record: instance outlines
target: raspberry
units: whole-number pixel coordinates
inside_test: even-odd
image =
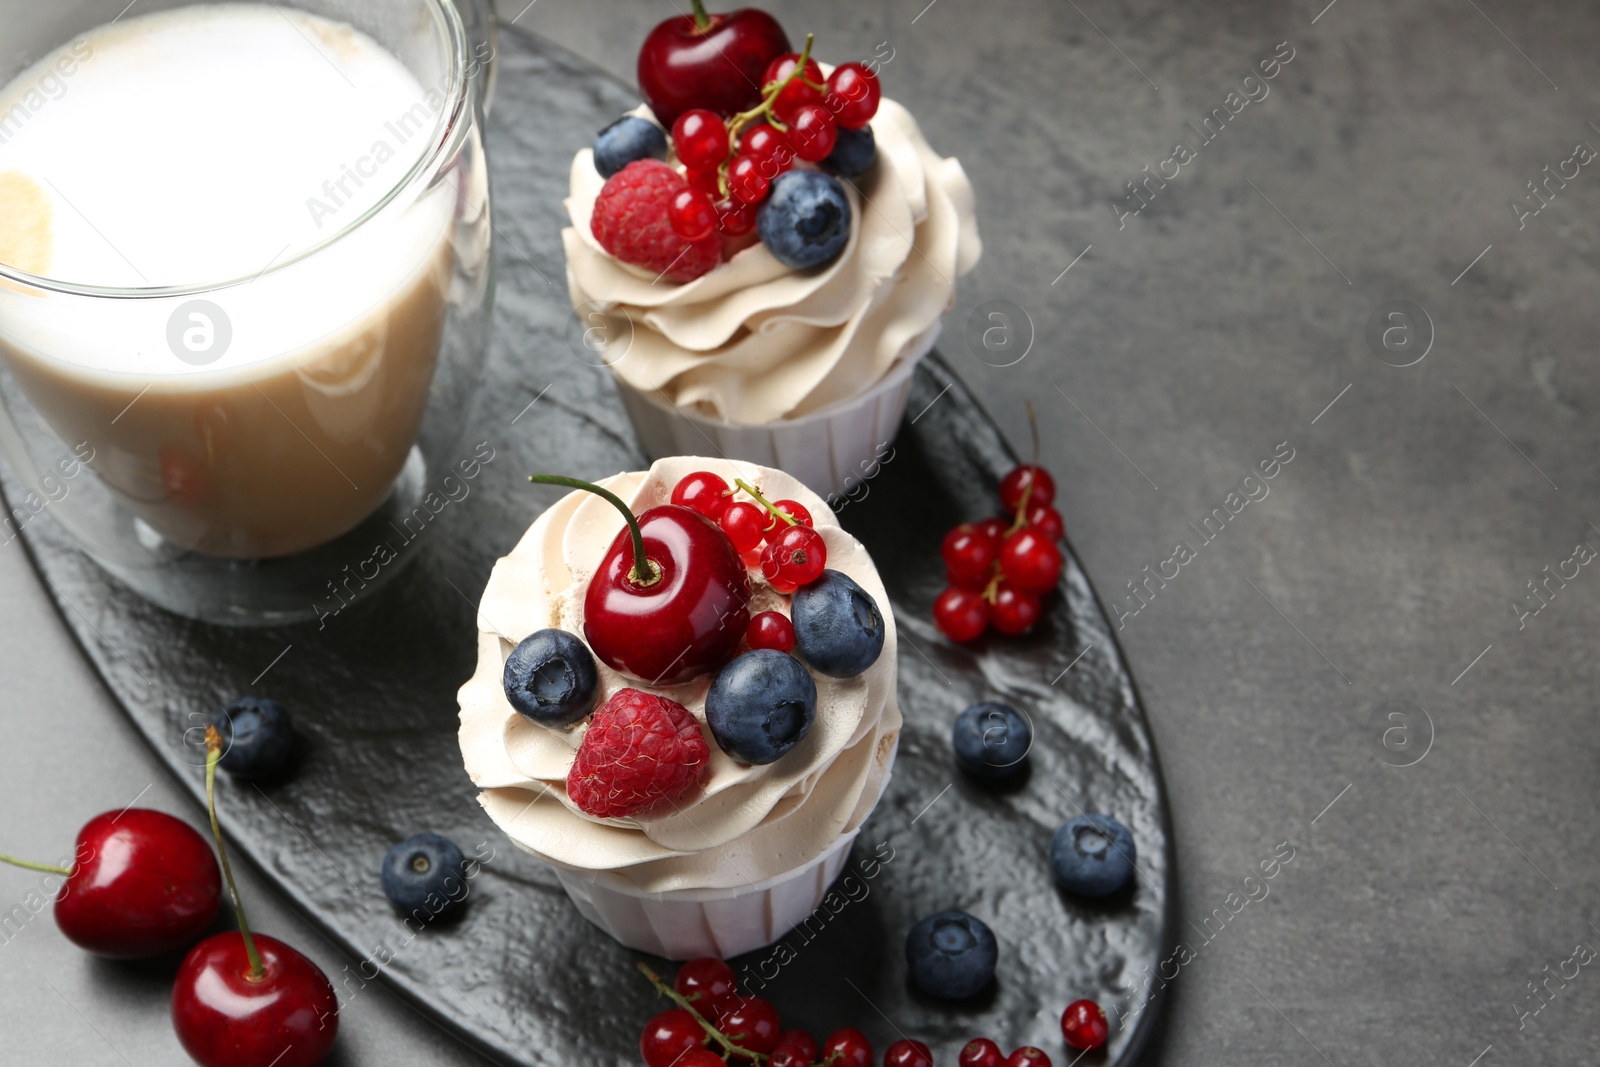
[[[568,794],[581,811],[599,818],[617,818],[642,812],[675,798],[698,785],[709,769],[709,747],[693,714],[675,701],[626,687],[605,703],[595,714],[580,745],[567,779]]]
[[[606,251],[629,264],[644,268],[678,283],[693,280],[715,268],[721,262],[721,243],[714,234],[695,242],[686,242],[676,234],[670,222],[668,211],[675,194],[690,187],[686,179],[666,163],[651,158],[632,162],[607,180],[595,202],[591,222],[591,231]]]

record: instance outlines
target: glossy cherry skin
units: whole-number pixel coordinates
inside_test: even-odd
[[[751,8],[710,14],[708,27],[702,29],[691,14],[679,15],[661,22],[647,36],[638,55],[637,75],[642,94],[660,123],[668,129],[685,110],[705,107],[726,117],[750,108],[760,102],[759,85],[770,61],[791,50],[787,35],[773,15]]]
[[[192,946],[207,931],[220,905],[221,873],[209,843],[187,823],[160,811],[132,808],[98,815],[85,824],[77,837],[76,860],[53,909],[57,924],[67,938],[90,953],[115,958],[145,958]]]
[[[661,570],[660,578],[648,586],[635,583],[630,576],[634,564],[633,545],[628,529],[621,530],[600,563],[586,593],[584,633],[596,656],[613,668],[652,685],[672,685],[719,667],[733,655],[747,628],[751,588],[748,571],[726,535],[706,517],[681,505],[664,505],[647,510],[638,517],[648,558]]]
[[[305,956],[274,938],[258,934],[253,936],[265,970],[260,980],[249,980],[250,965],[241,934],[232,930],[203,940],[185,957],[174,980],[172,1012],[175,1031],[186,1052],[202,1067],[313,1067],[327,1056],[338,1033],[338,1002],[326,975]]]

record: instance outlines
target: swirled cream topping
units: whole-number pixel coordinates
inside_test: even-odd
[[[576,153],[566,208],[573,224],[562,231],[572,305],[600,315],[622,353],[611,368],[628,385],[678,406],[733,423],[756,425],[812,414],[857,396],[885,376],[900,356],[930,334],[954,298],[955,279],[973,269],[981,254],[971,185],[958,160],[936,155],[906,108],[885,98],[871,124],[880,158],[862,178],[843,180],[852,209],[853,227],[846,248],[831,264],[800,272],[784,266],[760,243],[753,244],[705,275],[683,285],[661,280],[606,253],[590,232],[593,203],[604,185],[588,148]]]
[[[902,723],[896,697],[896,633],[885,590],[865,549],[841,527],[823,500],[780,471],[720,460],[678,457],[657,461],[648,472],[622,473],[600,483],[630,504],[635,514],[669,502],[673,486],[691,471],[709,470],[729,481],[743,477],[771,500],[795,499],[809,510],[828,550],[828,566],[851,577],[879,603],[887,629],[883,652],[873,666],[857,678],[835,679],[812,670],[818,693],[816,718],[807,737],[784,757],[767,766],[745,766],[720,751],[705,723],[704,701],[711,675],[673,686],[649,686],[598,662],[601,703],[626,686],[656,693],[685,705],[699,720],[713,755],[704,787],[658,811],[624,819],[598,819],[580,811],[566,795],[565,780],[587,723],[562,731],[538,726],[515,711],[504,694],[502,674],[506,658],[519,641],[537,629],[557,627],[582,636],[585,590],[624,522],[614,506],[583,490],[569,494],[541,515],[508,556],[497,561],[480,603],[478,669],[459,692],[461,745],[466,767],[488,814],[517,846],[559,867],[616,873],[644,892],[751,886],[801,867],[863,822],[882,793]],[[789,598],[766,585],[758,566],[752,569],[752,612],[788,609]]]

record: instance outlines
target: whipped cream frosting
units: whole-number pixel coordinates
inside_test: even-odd
[[[758,241],[702,277],[682,284],[661,280],[606,253],[591,233],[591,210],[604,182],[596,170],[590,148],[579,151],[573,160],[567,209],[572,223],[562,233],[572,304],[607,317],[610,337],[632,337],[611,368],[626,384],[675,406],[735,424],[758,425],[810,415],[860,395],[887,374],[898,358],[930,335],[954,299],[955,279],[973,269],[981,254],[972,187],[958,160],[936,155],[908,110],[885,98],[872,122],[879,163],[860,179],[843,179],[854,220],[846,248],[830,265],[800,272],[784,266]]]
[[[585,589],[624,521],[613,506],[592,494],[576,490],[543,513],[509,554],[496,563],[480,604],[478,669],[460,691],[460,743],[467,769],[487,813],[517,846],[561,868],[618,875],[643,892],[745,888],[786,874],[818,857],[843,834],[855,832],[873,808],[886,783],[902,724],[896,696],[896,630],[885,590],[865,549],[841,528],[827,504],[791,477],[759,465],[679,456],[658,461],[646,472],[622,473],[600,483],[627,502],[635,513],[670,502],[671,488],[691,471],[710,470],[729,482],[743,477],[771,500],[794,499],[807,508],[828,549],[828,566],[851,577],[878,601],[887,629],[883,651],[872,667],[854,679],[835,679],[812,670],[818,693],[816,720],[806,738],[783,758],[767,766],[747,766],[720,752],[705,722],[704,702],[711,674],[674,686],[649,686],[598,662],[601,704],[625,686],[656,693],[685,705],[698,719],[713,754],[704,787],[655,812],[622,819],[599,819],[581,812],[566,795],[565,779],[588,722],[560,731],[536,725],[515,711],[503,693],[504,660],[519,641],[540,628],[558,627],[582,636]],[[772,590],[755,566],[750,611],[788,610],[789,597]]]

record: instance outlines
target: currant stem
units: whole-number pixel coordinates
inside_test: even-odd
[[[757,488],[742,479],[735,478],[735,483],[738,487],[753,496],[760,505],[772,515],[789,526],[798,525],[795,519],[769,502]]]
[[[218,820],[215,791],[216,769],[223,752],[222,738],[215,726],[208,724],[205,729],[207,753],[206,774],[206,788],[209,817],[222,868],[236,915],[237,922],[251,966],[246,976],[248,981],[260,981],[265,975],[265,969],[248,924],[234,878]]]
[[[738,113],[728,120],[729,142],[729,160],[735,155],[739,132],[754,119],[765,116],[770,124],[782,131],[787,131],[787,126],[771,113],[773,104],[790,82],[803,75],[814,41],[814,34],[808,34],[805,44],[793,68],[785,78],[762,90],[763,101],[750,111]]]
[[[59,875],[65,877],[71,875],[72,869],[20,859],[0,853],[0,862],[24,869]]]
[[[1006,532],[1006,537],[1024,528],[1027,524],[1027,513],[1033,489],[1033,480],[1030,478],[1019,501],[1013,524]]]
[[[702,32],[710,28],[711,21],[702,1],[703,0],[692,0],[693,16],[697,28]]]
[[[650,587],[662,578],[661,568],[647,556],[640,526],[628,505],[612,492],[596,484],[565,476],[545,474],[529,475],[529,482],[562,486],[584,490],[596,494],[609,502],[621,512],[627,523],[632,538],[634,561],[628,576],[630,581],[641,587]]]
[[[639,962],[635,965],[653,985],[660,994],[666,996],[695,1019],[712,1039],[722,1046],[724,1056],[733,1055],[764,1063],[768,1058],[766,1054],[755,1052],[738,1046],[715,1026],[706,1020],[689,1000],[670,987],[645,963]]]

